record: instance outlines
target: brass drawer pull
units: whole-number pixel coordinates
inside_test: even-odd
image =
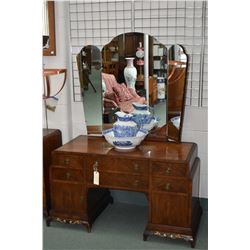
[[[94,171],[98,171],[98,167],[99,165],[98,161],[95,161],[94,165],[93,163],[93,169]]]
[[[71,175],[68,171],[66,174],[66,179],[70,179]]]
[[[138,186],[139,184],[139,180],[135,180],[134,182],[134,186]]]
[[[139,167],[137,163],[135,163],[134,166],[134,170],[137,171],[139,170]]]
[[[172,168],[168,167],[165,172],[165,174],[169,175],[171,173],[171,169]]]
[[[170,182],[169,184],[168,182],[165,186],[165,190],[169,191],[171,186]]]
[[[64,161],[65,164],[68,165],[70,161],[69,158],[66,158]]]
[[[80,196],[80,203],[83,203],[84,199],[84,197],[82,196]]]

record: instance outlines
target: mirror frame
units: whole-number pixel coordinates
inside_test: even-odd
[[[174,132],[175,130],[174,126],[170,125],[168,127],[168,123],[167,121],[168,131],[168,139],[173,140],[179,143],[182,142],[182,138],[183,126],[185,114],[186,99],[187,91],[188,78],[189,62],[190,57],[189,56],[186,51],[186,50],[183,45],[179,44],[176,44],[174,45],[178,45],[182,50],[186,57],[186,64],[184,78],[185,79],[183,87],[182,100],[182,111],[180,123],[179,132],[177,133]],[[173,134],[173,136],[169,136],[169,131],[171,130]],[[169,69],[168,67],[168,73],[166,74],[169,74]],[[173,46],[172,44],[169,49]],[[169,84],[168,87],[169,89]],[[167,119],[168,120],[168,116]]]
[[[48,1],[48,11],[49,29],[49,48],[44,48],[43,51],[43,56],[55,56],[56,54],[56,47],[55,30],[55,14],[54,1]]]
[[[189,56],[186,52],[185,48],[181,45],[179,44],[175,44],[181,47],[183,51],[186,56],[186,68],[184,76],[185,77],[182,96],[182,113],[181,117],[179,130],[177,130],[173,124],[169,123],[168,119],[168,115],[166,112],[166,124],[161,127],[156,128],[151,131],[145,139],[145,140],[150,141],[163,141],[167,142],[180,143],[182,138],[183,122],[184,122],[185,108],[186,99],[187,85],[188,70],[189,60]],[[93,135],[97,135],[102,134],[103,129],[107,129],[112,127],[112,124],[105,124],[101,123],[103,124],[99,126],[93,125],[88,125],[87,123],[87,133]],[[112,38],[113,39],[103,46],[101,52],[105,46],[109,44],[112,40],[120,35],[124,34],[128,34],[126,33],[122,33]],[[157,39],[158,42],[162,44],[166,47],[168,51],[174,44],[169,47],[169,48],[164,44],[162,43]],[[169,74],[169,66],[167,69],[167,77]],[[167,95],[168,93],[168,88],[169,86],[167,82],[167,84]],[[168,63],[169,61],[169,54],[168,56]],[[152,35],[148,34],[148,35],[153,37]],[[133,32],[129,32],[127,33],[132,33]],[[142,33],[140,32],[135,32],[138,33]]]

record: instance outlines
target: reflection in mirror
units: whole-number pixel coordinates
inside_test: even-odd
[[[185,98],[186,81],[187,65],[187,56],[183,48],[179,45],[172,45],[169,50],[169,54],[168,77],[168,119],[167,117],[168,123],[168,135],[169,139],[180,141],[181,137],[182,127],[184,114]]]
[[[167,56],[167,48],[153,37],[143,33],[136,33],[135,32],[122,34],[112,39],[112,41],[104,46],[102,50],[102,80],[104,95],[104,108],[103,123],[113,123],[115,119],[115,112],[119,110],[129,113],[133,112],[134,108],[132,104],[134,102],[143,104],[145,103],[152,107],[150,111],[160,118],[159,126],[162,126],[166,124],[166,96]]]
[[[101,52],[95,46],[85,46],[77,56],[77,60],[82,93],[84,96],[83,100],[88,133],[101,134],[103,130],[111,127],[116,120],[115,112],[120,111],[131,113],[134,109],[132,103],[135,102],[149,105],[149,111],[154,115],[160,119],[158,127],[151,130],[150,134],[147,136],[147,140],[174,141],[178,142],[181,141],[181,136],[185,102],[186,75],[187,73],[187,56],[182,46],[178,45],[172,45],[168,52],[166,47],[152,36],[142,33],[126,33],[117,36],[104,46]],[[125,72],[127,68],[133,69],[128,73]]]
[[[55,36],[55,20],[54,5],[54,1],[43,1],[43,25],[42,29],[43,33],[43,55],[46,56],[52,56],[56,55]]]
[[[86,124],[90,125],[99,126],[102,124],[102,97],[101,74],[101,54],[99,49],[94,46],[88,45],[83,48],[77,56],[77,63],[81,90],[83,101],[85,120]]]

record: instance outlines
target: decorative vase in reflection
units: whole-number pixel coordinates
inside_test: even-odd
[[[157,98],[159,102],[165,101],[165,78],[163,77],[157,77]]]
[[[127,61],[127,65],[124,70],[124,75],[127,86],[127,87],[135,89],[135,85],[137,76],[137,71],[133,64],[133,62],[134,58],[130,57],[132,58],[125,58]]]

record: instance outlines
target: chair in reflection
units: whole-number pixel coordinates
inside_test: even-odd
[[[133,102],[141,103],[142,104],[146,103],[145,97],[141,97],[136,93],[134,89],[128,88],[125,83],[121,83],[121,84],[117,82],[115,76],[111,74],[102,73],[102,78],[104,86],[105,91],[104,92],[103,98],[104,102],[104,108],[110,108],[113,106],[114,108],[118,108],[122,111],[127,113],[131,113],[134,109],[132,105]]]
[[[115,76],[118,76],[119,62],[115,62],[111,61],[113,62],[107,61],[103,61],[102,64],[102,71],[103,73],[112,74]]]
[[[87,57],[85,59],[81,50],[80,54],[79,52],[76,57],[78,70],[80,83],[82,87],[84,90],[88,90],[88,86],[90,85],[93,88],[94,92],[97,92],[94,86],[89,77],[89,76],[91,73],[91,68],[87,65],[91,65],[91,60],[89,64],[87,62],[88,57],[90,57],[91,57],[91,54]],[[86,53],[85,54],[86,56]]]

